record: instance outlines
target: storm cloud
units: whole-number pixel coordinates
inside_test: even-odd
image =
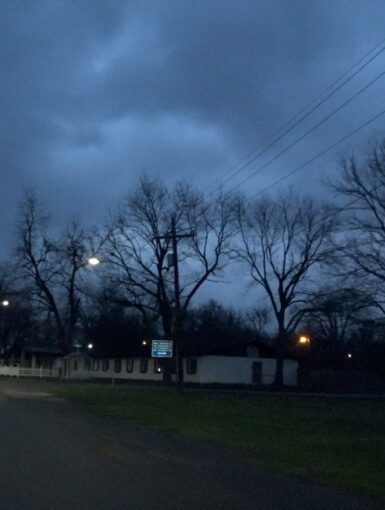
[[[385,37],[384,31],[385,7],[383,1],[230,1],[224,0],[166,1],[26,1],[2,0],[0,7],[1,124],[0,219],[1,255],[8,256],[11,250],[17,203],[24,189],[34,186],[42,200],[55,212],[57,224],[74,215],[87,223],[101,222],[105,211],[133,185],[142,171],[170,182],[186,179],[208,189],[220,182],[225,172],[262,143],[280,126]],[[379,81],[345,109],[244,186],[249,194],[262,189],[384,108],[384,79]],[[267,152],[262,164],[385,69],[385,57],[382,53],[361,73],[289,136]],[[365,143],[374,132],[382,132],[383,118],[339,149],[284,182],[293,185],[300,176],[301,184],[316,194],[325,174],[335,171],[338,156]],[[227,185],[227,190],[256,169],[261,162],[257,160]]]

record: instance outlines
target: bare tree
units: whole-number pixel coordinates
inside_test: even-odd
[[[181,184],[169,189],[161,182],[142,178],[137,188],[121,203],[118,214],[110,226],[105,247],[105,256],[110,264],[110,278],[114,283],[115,300],[140,309],[143,315],[148,314],[161,320],[164,337],[175,336],[176,329],[180,328],[191,301],[203,284],[218,273],[222,268],[230,251],[232,209],[228,200],[221,198],[208,202],[202,195],[190,186]],[[173,265],[168,263],[168,256],[172,250],[171,221],[173,217],[178,235],[178,248],[180,268],[179,295],[175,296]],[[180,314],[175,314],[176,296],[180,299]],[[178,377],[183,378],[181,372]]]
[[[344,160],[342,164],[342,171],[339,181],[333,184],[333,188],[340,194],[351,199],[346,222],[347,235],[341,248],[341,255],[338,260],[340,273],[344,278],[351,276],[359,287],[365,287],[374,295],[378,297],[377,304],[381,311],[385,311],[384,301],[385,261],[385,140],[374,144],[366,160],[361,162],[353,156]]]
[[[34,334],[36,333],[36,324],[32,316],[28,300],[16,287],[14,283],[14,274],[11,267],[4,265],[0,267],[0,351],[6,358],[10,348],[17,344],[21,345]]]
[[[267,307],[256,307],[247,311],[245,316],[247,325],[249,325],[256,334],[260,337],[267,337],[266,328],[268,324],[269,320],[269,311]]]
[[[170,240],[160,236],[169,230],[170,218],[173,210],[171,198],[166,188],[162,184],[143,180],[137,190],[123,200],[107,231],[103,259],[109,263],[109,269],[106,276],[110,283],[108,290],[110,300],[128,307],[137,308],[142,314],[143,318],[147,320],[148,315],[155,315],[161,318],[165,337],[170,337],[172,329],[172,282],[167,270],[166,256],[170,248]]]
[[[62,290],[63,296],[65,331],[66,336],[65,341],[66,346],[72,346],[75,333],[81,314],[81,286],[83,282],[82,271],[88,264],[89,255],[94,255],[95,251],[90,251],[90,241],[83,230],[76,221],[72,221],[69,225],[59,241],[58,252],[59,258],[58,263],[60,266],[60,278],[59,285]]]
[[[23,285],[29,287],[31,303],[35,308],[37,314],[42,313],[51,315],[54,319],[56,330],[56,343],[65,351],[72,347],[73,338],[80,311],[80,301],[78,284],[80,271],[87,263],[87,240],[84,232],[75,221],[60,238],[55,238],[48,232],[48,218],[34,194],[28,191],[21,204],[18,225],[17,261],[16,268]]]
[[[308,200],[296,199],[290,194],[274,200],[261,200],[245,206],[239,201],[237,217],[240,235],[239,246],[236,250],[237,257],[249,268],[250,285],[257,285],[263,288],[271,305],[277,328],[276,340],[277,360],[275,379],[277,385],[283,385],[283,367],[285,351],[290,337],[294,332],[307,308],[309,283],[317,267],[330,256],[331,250],[329,242],[335,225],[335,220],[327,206]]]
[[[317,332],[318,339],[328,350],[331,356],[337,355],[338,351],[342,349],[347,338],[356,330],[361,326],[363,322],[371,318],[375,304],[372,297],[366,293],[353,288],[325,288],[313,295],[311,301],[311,307],[313,308],[306,313],[305,318],[313,330]]]
[[[28,192],[21,203],[18,224],[17,266],[24,284],[28,285],[30,289],[31,303],[37,307],[39,311],[47,312],[53,315],[56,326],[58,343],[63,347],[65,342],[65,330],[62,317],[55,293],[55,289],[58,283],[60,274],[57,258],[58,246],[48,235],[48,218],[38,202],[34,193]]]

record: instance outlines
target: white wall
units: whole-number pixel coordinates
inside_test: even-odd
[[[187,360],[184,361],[185,382],[191,382],[204,383],[208,384],[212,383],[227,384],[225,383],[240,384],[251,384],[251,365],[253,358],[239,357],[213,356],[202,356],[197,358],[197,374],[187,374]]]
[[[276,360],[267,358],[258,358],[219,356],[208,355],[206,356],[197,357],[197,374],[187,374],[187,360],[184,360],[184,365],[185,381],[188,382],[211,384],[217,383],[222,384],[252,384],[252,367],[254,362],[262,363],[262,380],[261,384],[267,385],[273,383],[276,369]],[[297,376],[298,362],[293,360],[285,360],[284,367],[284,384],[292,386],[297,386]]]
[[[115,359],[109,359],[109,365],[107,370],[103,370],[103,360],[90,360],[91,365],[89,371],[86,367],[85,361],[81,360],[78,360],[78,370],[74,370],[74,359],[67,360],[70,362],[70,369],[67,376],[68,378],[77,379],[90,378],[107,379],[142,380],[147,380],[162,381],[162,373],[154,372],[154,366],[155,360],[150,358],[147,364],[147,372],[140,372],[140,359],[136,357],[133,361],[133,371],[128,373],[126,369],[127,363],[127,359],[121,359],[121,372],[115,372]],[[98,370],[94,370],[95,362],[99,362]]]
[[[298,386],[298,368],[299,364],[298,361],[294,360],[285,360],[284,363],[284,384],[290,386]]]
[[[187,359],[184,359],[184,378],[186,382],[206,384],[252,384],[252,369],[254,361],[262,364],[262,379],[261,384],[268,385],[273,383],[276,369],[276,360],[268,358],[221,356],[208,355],[197,357],[197,374],[187,374]],[[110,358],[108,370],[103,370],[103,360],[89,360],[91,365],[88,370],[86,359],[69,357],[66,359],[58,358],[54,365],[55,370],[61,368],[64,376],[64,365],[66,361],[69,368],[66,377],[72,379],[85,379],[89,378],[106,379],[143,380],[161,381],[164,374],[154,372],[155,359],[149,357],[146,372],[142,373],[140,369],[140,358],[134,359],[132,372],[126,372],[127,359],[121,359],[121,372],[115,372],[115,360]],[[284,383],[289,386],[297,386],[297,378],[298,362],[293,360],[284,360]],[[99,361],[99,369],[94,371],[94,364]],[[76,360],[78,369],[73,369]]]

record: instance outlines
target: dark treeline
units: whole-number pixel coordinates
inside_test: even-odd
[[[142,338],[175,338],[178,356],[215,350],[253,342],[274,350],[277,361],[276,383],[281,385],[284,357],[299,356],[309,365],[384,370],[385,292],[385,141],[373,144],[365,158],[350,157],[342,161],[339,174],[324,195],[332,197],[340,206],[287,191],[277,196],[251,200],[234,193],[208,195],[184,182],[170,187],[161,181],[142,176],[136,188],[121,200],[103,227],[86,230],[78,222],[71,222],[63,232],[54,232],[50,225],[50,216],[34,193],[26,193],[20,205],[17,227],[17,243],[12,260],[3,263],[0,276],[0,297],[11,304],[0,307],[0,339],[2,352],[6,354],[15,344],[54,345],[67,352],[92,342],[95,354],[115,356],[143,353]],[[207,283],[233,278],[241,273],[246,290],[255,289],[255,306],[249,310],[239,305],[236,311],[222,306],[220,297],[198,307],[196,298]],[[179,268],[179,288],[175,288],[175,261],[172,228],[176,234]],[[300,332],[311,336],[311,347],[300,348],[295,340]],[[101,261],[96,267],[89,264],[91,255]],[[225,292],[223,284],[217,284],[218,292]],[[166,377],[172,368],[165,365]]]

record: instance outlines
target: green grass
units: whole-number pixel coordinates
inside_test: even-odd
[[[212,441],[235,448],[256,462],[272,469],[324,482],[385,501],[385,400],[380,398],[350,398],[281,396],[275,395],[258,396],[235,393],[224,393],[187,391],[181,394],[173,390],[129,388],[105,388],[80,386],[59,387],[55,391],[62,396],[75,399],[99,414],[124,418],[134,423],[171,432],[185,437]]]

